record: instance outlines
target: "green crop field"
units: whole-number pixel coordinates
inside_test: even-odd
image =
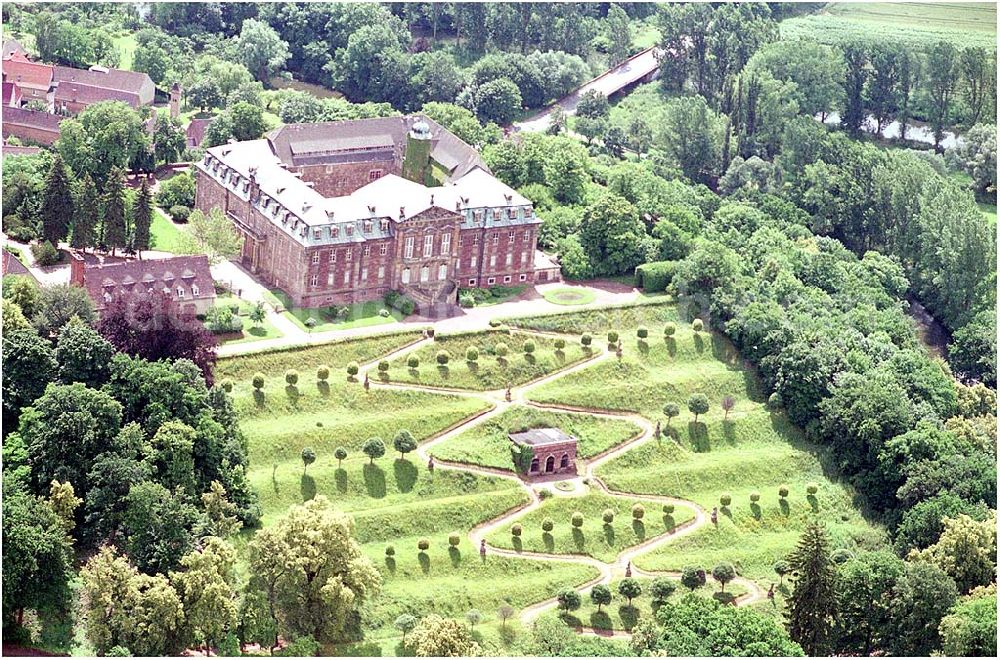
[[[436,458],[508,470],[514,470],[510,449],[509,433],[531,428],[556,427],[578,438],[578,456],[588,458],[637,436],[641,433],[641,428],[629,421],[591,415],[540,409],[519,404],[435,446],[433,453]]]
[[[960,47],[975,46],[996,47],[996,4],[968,2],[958,3],[928,3],[906,2],[902,3],[832,3],[821,13],[787,19],[780,24],[782,38],[815,40],[823,43],[836,44],[855,38],[886,40],[903,45],[928,47],[941,40],[949,41]]]
[[[432,344],[421,348],[413,353],[420,360],[417,368],[408,367],[409,356],[399,356],[391,362],[389,371],[378,375],[389,381],[439,387],[475,390],[498,390],[510,385],[520,385],[554,372],[585,359],[588,355],[577,342],[568,341],[564,349],[555,350],[555,338],[514,331],[494,330],[484,332],[438,336]],[[477,362],[466,361],[467,350],[472,347],[479,351]],[[447,364],[438,364],[437,356],[440,351],[446,351],[449,357]],[[524,353],[524,345],[530,341],[536,346],[532,354]],[[502,344],[508,348],[504,357],[497,355],[497,347]]]
[[[509,529],[497,530],[486,539],[491,545],[521,551],[542,552],[560,554],[584,554],[606,562],[611,562],[624,550],[643,541],[670,531],[695,516],[689,507],[677,506],[671,514],[663,513],[661,504],[648,500],[613,497],[597,491],[591,491],[582,496],[572,497],[555,496],[545,500],[540,507],[514,521],[522,526],[521,537],[514,536]],[[635,504],[641,504],[645,512],[642,520],[633,520],[631,507]],[[575,512],[583,513],[583,525],[579,528],[572,526],[571,517]],[[616,513],[610,525],[603,522],[602,515],[607,508]],[[543,532],[542,522],[549,518],[554,524],[553,532]]]

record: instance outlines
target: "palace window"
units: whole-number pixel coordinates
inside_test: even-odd
[[[509,219],[515,219],[516,217],[516,209],[514,208],[508,208],[507,210],[507,214]]]
[[[314,240],[320,240],[322,236],[322,230],[323,229],[317,228],[313,230],[313,236]]]
[[[192,284],[191,288],[193,297],[196,297],[200,295],[200,292],[199,288],[197,284]]]
[[[496,264],[496,255],[494,254],[495,255],[490,255],[490,269],[495,268]]]
[[[523,251],[520,253],[520,257],[519,264],[523,265],[527,263],[528,261],[528,253],[527,251]]]
[[[524,232],[524,240],[526,241],[530,241],[531,239],[531,230],[527,228]]]
[[[404,258],[412,258],[414,251],[414,237],[410,236],[405,238],[404,249]]]
[[[441,242],[441,255],[449,255],[450,253],[451,234],[443,234]]]
[[[384,242],[379,244],[379,254],[383,256],[387,254],[387,243]]]
[[[508,234],[508,243],[512,245],[515,241],[515,231],[510,231]]]
[[[329,263],[336,263],[337,259],[337,251],[336,249],[332,249],[329,254]]]
[[[378,269],[378,278],[380,281],[384,279],[385,273],[385,267],[384,265],[380,265]]]
[[[441,264],[438,269],[438,279],[443,280],[447,278],[447,272],[448,268],[446,264]]]
[[[348,270],[345,270],[343,280],[344,285],[349,285],[350,283],[350,276],[351,272],[349,268]]]
[[[487,282],[489,286],[490,285],[494,285],[496,282],[496,278],[494,277],[490,277]]]
[[[505,276],[504,277],[504,283],[510,283],[511,281],[511,276],[509,275]]]
[[[314,252],[312,255],[312,264],[318,264],[320,260],[320,256],[319,252]]]
[[[372,221],[368,220],[363,222],[363,232],[368,233],[372,232],[373,225]]]
[[[353,234],[353,225],[348,225],[344,228],[347,236],[352,236]]]
[[[476,279],[474,278],[470,278],[468,282],[469,284],[469,286],[475,286],[476,284]]]
[[[369,171],[369,181],[374,181],[382,177],[383,173],[383,169],[373,169]]]
[[[380,229],[383,233],[384,232],[388,231],[389,224],[389,220],[382,219],[380,222]]]
[[[470,263],[470,267],[472,268],[476,268],[478,263],[478,261],[477,256],[473,255],[471,258]]]
[[[183,287],[177,287],[176,292],[177,290],[177,298],[182,300],[185,296],[185,291]]]
[[[430,272],[429,267],[425,265],[421,267],[420,274],[420,280],[422,283],[428,281]]]
[[[310,286],[314,287],[318,286],[318,281],[319,277],[318,274],[313,274],[310,278]]]
[[[492,243],[497,246],[499,237],[499,232],[494,232],[492,235]]]
[[[410,281],[410,270],[407,266],[407,268],[402,269],[401,280],[403,284],[408,284]]]
[[[368,257],[370,254],[371,246],[366,244],[363,249],[363,256]]]
[[[458,244],[460,248],[463,247],[464,243],[464,235],[460,234],[459,237],[459,242]]]
[[[367,281],[368,275],[368,269],[367,267],[363,267],[361,271],[361,280],[363,281]]]
[[[508,252],[505,257],[505,266],[509,267],[510,266],[512,265],[512,257],[513,257],[512,253]]]
[[[349,261],[352,259],[353,249],[354,248],[348,247],[345,252],[345,256],[347,261]]]
[[[328,272],[327,283],[328,286],[333,286],[334,284],[334,277],[335,275],[333,271]]]
[[[423,256],[426,257],[431,256],[433,252],[433,242],[434,238],[432,234],[428,234],[424,236],[423,252]]]
[[[525,274],[520,274],[519,277],[519,281],[523,282],[526,281],[527,277],[527,275]]]

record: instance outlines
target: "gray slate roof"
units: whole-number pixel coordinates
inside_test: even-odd
[[[577,441],[575,437],[567,434],[560,429],[556,428],[540,428],[518,433],[513,433],[508,436],[515,444],[536,447]]]

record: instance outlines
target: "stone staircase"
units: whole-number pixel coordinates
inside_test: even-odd
[[[417,305],[417,313],[429,318],[451,317],[461,312],[457,304],[458,285],[452,280],[446,280],[441,282],[416,284],[405,287],[402,292],[412,299]]]

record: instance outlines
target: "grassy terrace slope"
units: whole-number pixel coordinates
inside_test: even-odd
[[[484,332],[438,336],[432,344],[424,346],[412,353],[420,360],[418,368],[409,368],[407,361],[410,355],[398,357],[391,361],[387,379],[391,381],[438,387],[478,390],[494,390],[531,381],[583,360],[589,355],[577,343],[567,342],[567,346],[561,351],[555,349],[553,337],[538,336],[515,331],[495,330]],[[475,363],[466,361],[466,352],[472,346],[479,351],[479,358]],[[437,364],[436,357],[440,351],[447,351],[450,357],[446,365]],[[498,344],[505,344],[510,352],[504,357],[495,355]],[[535,352],[529,355],[522,351],[526,341],[534,342]]]
[[[979,46],[996,47],[996,4],[983,2],[939,3],[904,2],[900,3],[833,3],[820,14],[790,18],[780,24],[782,38],[800,38],[819,41],[823,43],[840,43],[854,37],[880,38],[905,45],[928,47],[941,40],[949,41],[958,47]]]
[[[633,500],[609,496],[596,491],[592,491],[581,497],[552,497],[544,501],[541,506],[515,521],[523,526],[521,538],[513,536],[509,529],[497,530],[486,539],[493,546],[515,550],[561,554],[585,554],[605,562],[611,562],[624,550],[650,538],[660,535],[693,518],[694,514],[690,508],[678,506],[671,514],[664,514],[659,503],[637,498]],[[640,502],[646,511],[642,521],[632,520],[631,507]],[[582,512],[584,520],[580,528],[573,527],[570,520],[574,512]],[[604,524],[601,513],[607,509],[614,511],[616,516],[611,524]],[[546,518],[553,520],[554,528],[551,533],[543,532],[541,525]]]
[[[656,304],[619,311],[615,317],[606,312],[540,317],[517,323],[530,327],[561,329],[574,326],[602,333],[612,326],[622,334],[623,360],[611,358],[578,371],[569,379],[553,381],[527,392],[531,400],[636,412],[663,425],[664,440],[646,443],[599,467],[596,473],[614,490],[646,494],[668,495],[692,500],[709,510],[718,506],[721,494],[730,493],[733,503],[720,511],[718,529],[708,526],[639,558],[635,564],[647,570],[675,570],[692,563],[710,568],[720,561],[733,561],[741,575],[756,579],[765,587],[775,578],[771,565],[793,548],[806,521],[816,515],[827,524],[837,546],[855,550],[884,535],[884,531],[870,525],[853,506],[851,489],[836,482],[835,473],[825,465],[823,450],[809,445],[781,411],[768,411],[755,375],[724,336],[706,331],[695,333],[688,321],[679,321],[672,341],[663,338],[661,320],[677,318],[673,307]],[[711,407],[695,424],[685,402],[696,391],[707,395]],[[682,413],[669,426],[661,410],[668,400],[679,403]],[[737,401],[727,420],[719,402],[729,394]],[[635,335],[639,322],[649,327],[649,339],[642,343]],[[779,501],[778,489],[785,484],[791,491],[786,501]],[[806,489],[811,482],[819,486],[815,498],[808,497]],[[756,491],[761,494],[759,505],[751,505],[750,494]]]
[[[637,436],[642,431],[638,426],[628,421],[582,414],[560,412],[519,405],[514,406],[495,417],[489,419],[434,447],[433,455],[437,458],[514,471],[508,434],[527,428],[557,427],[578,438],[578,456],[588,458]]]

